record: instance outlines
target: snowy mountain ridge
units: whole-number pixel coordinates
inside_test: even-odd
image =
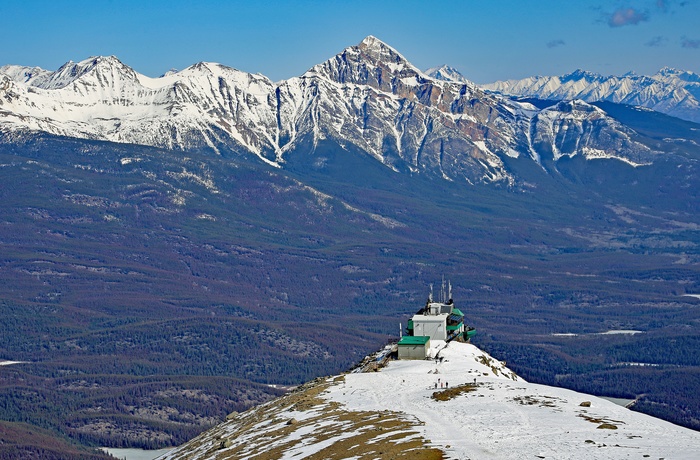
[[[605,76],[591,72],[580,70],[561,76],[535,76],[519,80],[502,81],[481,85],[482,89],[509,95],[559,100],[580,99],[588,102],[607,101],[644,107],[693,122],[700,122],[700,76],[691,72],[665,67],[652,76],[642,76],[631,73],[620,76]]]
[[[465,83],[469,82],[465,76],[456,69],[452,67],[445,64],[441,66],[427,69],[425,73],[435,79],[440,80],[461,83]]]
[[[502,459],[543,458],[561,459],[658,458],[692,459],[700,449],[700,437],[697,432],[630,410],[603,399],[559,388],[525,382],[505,366],[471,344],[434,341],[430,356],[442,358],[416,361],[391,361],[377,372],[353,373],[317,379],[280,398],[239,414],[231,414],[225,422],[166,454],[162,459],[293,458],[393,458]]]
[[[453,182],[514,184],[516,178],[506,165],[508,158],[527,157],[542,164],[542,157],[582,156],[587,159],[614,158],[635,166],[652,163],[655,152],[633,139],[635,133],[596,108],[579,101],[542,110],[493,94],[488,94],[469,81],[444,81],[427,76],[380,39],[370,36],[300,76],[275,83],[261,74],[251,74],[215,63],[200,63],[155,79],[141,75],[112,56],[91,58],[75,63],[70,61],[54,72],[34,68],[14,66],[0,67],[0,132],[45,132],[64,136],[139,144],[179,150],[200,149],[254,156],[275,167],[282,167],[300,146],[331,142],[345,149],[355,147],[395,171],[416,174],[431,174]]]

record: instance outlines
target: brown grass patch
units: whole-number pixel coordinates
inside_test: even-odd
[[[558,398],[553,397],[549,396],[542,396],[541,398],[537,398],[533,396],[526,395],[521,397],[520,396],[512,398],[514,401],[522,405],[538,405],[541,407],[547,407],[554,408],[558,407],[556,403],[558,401],[563,401]]]
[[[462,394],[472,392],[477,389],[477,385],[473,384],[463,384],[455,387],[446,389],[441,391],[437,391],[432,394],[432,399],[439,401],[446,401],[454,398]]]
[[[335,378],[331,383],[317,379],[276,400],[245,412],[191,441],[181,453],[173,457],[181,460],[205,457],[219,460],[240,458],[244,456],[259,460],[271,460],[280,458],[287,451],[328,442],[327,446],[304,458],[312,460],[338,460],[350,457],[365,459],[388,458],[396,459],[441,460],[445,458],[441,450],[429,445],[428,441],[421,437],[416,427],[421,423],[400,413],[365,411],[348,411],[337,402],[329,402],[320,396],[329,386],[341,383],[342,379]],[[293,416],[295,422],[289,423]]]
[[[615,420],[611,420],[604,417],[596,417],[590,416],[586,414],[579,414],[578,416],[592,423],[599,424],[598,429],[617,429],[617,424],[624,424],[624,422]]]

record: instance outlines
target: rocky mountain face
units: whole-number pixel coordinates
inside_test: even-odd
[[[544,99],[563,100],[579,99],[589,102],[606,101],[644,107],[689,121],[700,122],[700,76],[694,73],[670,68],[664,68],[652,76],[642,76],[631,73],[620,76],[607,76],[580,70],[561,76],[535,76],[519,80],[500,81],[480,86],[484,89],[504,94]],[[458,81],[458,77],[451,77],[452,81]]]
[[[0,129],[5,132],[38,131],[65,136],[145,145],[182,150],[208,150],[253,156],[273,166],[284,167],[299,149],[318,146],[319,142],[331,142],[345,149],[360,150],[393,170],[413,174],[427,174],[458,182],[516,184],[519,178],[507,165],[508,160],[525,156],[543,165],[543,160],[580,155],[586,159],[615,158],[634,165],[651,163],[653,150],[634,139],[635,132],[585,102],[566,103],[543,109],[485,92],[471,82],[439,79],[422,73],[391,47],[371,36],[297,77],[276,83],[259,74],[250,74],[215,63],[199,63],[178,72],[171,72],[159,78],[149,78],[134,71],[114,57],[96,57],[77,63],[69,62],[55,72],[15,66],[0,67]]]

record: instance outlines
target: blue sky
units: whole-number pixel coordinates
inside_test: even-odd
[[[217,62],[249,72],[260,72],[275,80],[296,76],[372,34],[394,47],[420,69],[448,63],[468,78],[479,83],[537,75],[560,75],[580,68],[608,75],[633,71],[646,75],[666,66],[700,72],[700,0],[631,0],[627,1],[543,0],[467,0],[463,1],[363,0],[352,1],[318,0],[275,1],[157,0],[0,0],[0,64],[30,65],[54,70],[68,60],[78,61],[94,55],[114,55],[142,74],[157,76],[172,68],[181,69],[200,61]]]

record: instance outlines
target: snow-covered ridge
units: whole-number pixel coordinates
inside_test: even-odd
[[[543,153],[553,158],[580,155],[587,159],[614,158],[630,164],[647,164],[651,155],[649,149],[630,140],[631,131],[583,103],[540,110],[484,91],[465,79],[448,81],[424,74],[393,48],[371,35],[300,76],[275,83],[263,75],[246,73],[220,64],[204,62],[153,79],[138,73],[114,57],[94,57],[78,62],[69,62],[54,72],[19,66],[0,66],[0,131],[44,132],[72,137],[138,144],[181,150],[200,149],[254,156],[275,167],[283,167],[298,146],[330,141],[342,147],[353,145],[395,171],[432,174],[450,181],[515,183],[515,179],[505,166],[504,159],[524,155],[540,163]]]
[[[454,82],[461,83],[465,83],[469,82],[464,75],[454,68],[447,65],[443,65],[438,67],[434,67],[426,70],[425,73],[431,77],[438,80]]]
[[[640,106],[691,121],[700,122],[700,76],[691,72],[678,70],[667,67],[650,76],[642,76],[631,73],[620,76],[606,76],[581,70],[560,76],[535,76],[519,80],[500,81],[480,86],[484,89],[510,95],[560,100],[581,99],[588,102],[605,101]]]
[[[450,459],[517,459],[528,458],[575,459],[654,458],[694,459],[700,448],[700,435],[696,432],[625,408],[603,399],[567,390],[525,382],[505,366],[471,344],[436,341],[431,352],[443,359],[414,361],[391,361],[380,372],[353,373],[316,380],[285,396],[240,414],[231,414],[227,421],[163,456],[163,459],[214,459],[263,457],[268,458],[410,458],[418,453],[432,452]]]

